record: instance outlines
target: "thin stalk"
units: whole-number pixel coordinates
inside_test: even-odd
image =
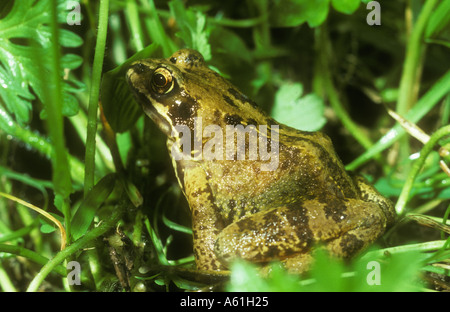
[[[420,88],[420,79],[426,47],[423,43],[423,35],[429,19],[438,0],[427,0],[424,4],[419,16],[413,28],[406,47],[406,54],[404,62],[402,76],[400,81],[399,92],[396,109],[396,112],[400,115],[404,116],[410,109],[417,100],[418,93]],[[408,140],[402,139],[399,146],[399,159],[404,159],[408,157],[410,153],[410,146]]]
[[[99,97],[101,77],[106,41],[108,22],[109,0],[103,0],[100,2],[99,15],[99,25],[96,43],[93,66],[92,77],[89,100],[87,131],[86,143],[85,162],[85,176],[84,195],[86,196],[95,184],[95,152],[97,125],[97,117]]]
[[[432,109],[450,90],[450,69],[426,92],[404,117],[412,123],[416,123]],[[370,159],[375,155],[380,153],[390,146],[407,132],[398,123],[391,129],[368,150],[351,163],[346,166],[346,170],[354,170]]]
[[[0,233],[0,243],[5,242],[11,242],[17,239],[23,238],[25,235],[29,234],[32,230],[36,229],[36,226],[38,222],[37,218],[36,221],[31,224],[21,228],[18,230],[6,233]]]
[[[430,138],[429,141],[425,144],[420,153],[420,157],[415,161],[409,173],[404,186],[395,207],[397,214],[400,215],[404,213],[405,206],[414,183],[414,181],[424,164],[427,157],[437,143],[441,139],[445,136],[450,135],[450,125],[438,129]]]
[[[161,22],[153,0],[143,1],[141,0],[139,7],[141,9],[145,9],[148,16],[144,21],[147,32],[150,38],[151,42],[161,45],[163,51],[163,55],[167,56],[171,54],[177,50],[177,45],[169,38],[171,37],[166,35],[165,30]]]
[[[318,78],[320,83],[315,86],[324,90],[325,94],[328,98],[330,104],[339,119],[343,125],[364,148],[369,149],[373,144],[367,135],[366,136],[359,126],[352,120],[344,108],[343,104],[339,98],[338,92],[332,80],[330,69],[329,59],[327,52],[329,49],[329,41],[327,30],[325,26],[323,26],[316,29],[317,33],[317,50],[319,54],[318,61]],[[315,93],[322,93],[319,91]]]
[[[399,91],[399,95],[397,103],[397,113],[404,116],[412,105],[413,100],[415,97],[416,92],[413,92],[416,79],[418,73],[417,70],[424,47],[422,43],[423,35],[429,19],[435,6],[438,1],[436,0],[427,0],[424,4],[416,23],[411,33],[411,35],[407,44],[406,53],[400,85]]]
[[[109,230],[115,226],[115,225],[120,219],[122,215],[123,209],[117,208],[112,214],[109,219],[103,221],[97,227],[92,230],[88,232],[82,237],[60,252],[53,258],[44,265],[41,270],[34,278],[31,282],[27,290],[28,292],[32,292],[37,291],[39,287],[50,272],[58,265],[66,259],[87,245],[91,241],[102,235]]]
[[[414,251],[427,252],[434,251],[441,248],[445,246],[446,242],[445,240],[439,240],[435,241],[431,241],[423,243],[419,243],[413,244],[403,245],[381,249],[369,252],[362,257],[363,259],[366,258],[370,259],[375,258],[383,257],[387,254],[397,254],[401,253]]]
[[[49,52],[51,53],[52,71],[50,76],[49,87],[45,92],[45,98],[44,103],[48,117],[47,122],[50,138],[54,149],[54,153],[51,158],[53,171],[52,177],[55,194],[55,203],[64,215],[66,231],[70,238],[70,226],[71,214],[69,200],[69,196],[72,191],[72,185],[69,166],[68,155],[65,142],[62,109],[63,100],[61,79],[60,75],[61,71],[61,57],[59,41],[59,33],[57,17],[57,0],[52,0],[50,20],[53,43]]]
[[[141,51],[144,47],[142,30],[140,26],[140,22],[138,8],[137,4],[135,0],[127,0],[126,5],[126,10],[127,18],[129,22],[131,30],[132,38],[132,42],[136,51]]]
[[[7,244],[0,244],[0,252],[12,254],[23,257],[35,263],[39,264],[44,265],[49,262],[49,259],[33,251],[20,246],[18,246]],[[58,265],[52,270],[61,276],[66,277],[66,270],[63,265]]]
[[[7,273],[4,269],[0,260],[0,289],[4,291],[2,292],[16,292],[17,290],[9,277]]]

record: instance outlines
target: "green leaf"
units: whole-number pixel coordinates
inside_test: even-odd
[[[271,0],[270,16],[269,17],[270,22],[273,27],[292,27],[300,25],[307,21],[310,27],[317,27],[323,23],[328,15],[329,7],[329,0]]]
[[[324,104],[321,98],[314,94],[309,94],[302,97],[303,87],[300,83],[286,83],[280,87],[275,96],[275,102],[271,114],[277,121],[300,130],[309,131],[318,131],[326,122],[324,115]]]
[[[360,0],[332,0],[331,2],[334,9],[335,9],[339,12],[346,14],[351,14],[355,12],[358,8],[360,3]]]
[[[43,233],[48,234],[58,230],[58,228],[55,223],[45,217],[43,217],[39,216],[38,219],[40,220],[38,220],[41,225],[40,226],[40,231]],[[49,212],[53,217],[63,224],[64,224],[64,218],[58,214]]]
[[[85,234],[93,220],[95,213],[98,209],[106,200],[114,189],[116,178],[116,174],[109,174],[102,178],[93,188],[87,195],[85,199],[80,206],[73,217],[72,222],[72,235],[75,240]]]
[[[331,256],[321,248],[314,250],[314,259],[308,275],[309,279],[304,279],[299,275],[290,274],[278,263],[271,264],[270,273],[266,276],[262,276],[255,265],[247,262],[239,261],[232,262],[230,282],[226,286],[227,291],[251,292],[296,291],[320,292],[327,291],[353,292],[364,291],[417,291],[420,286],[418,282],[419,268],[428,261],[429,256],[414,250],[391,254],[387,257],[380,258],[376,253],[369,253],[346,264],[341,260]]]
[[[59,36],[60,36],[59,40],[61,45],[65,47],[71,47],[69,48],[77,47],[81,46],[83,43],[83,39],[76,34],[68,30],[64,29],[60,29],[59,32],[60,30]]]
[[[129,89],[125,75],[131,63],[137,60],[148,58],[153,55],[158,47],[155,43],[148,46],[131,57],[126,62],[114,69],[104,74],[101,85],[101,97],[103,112],[111,127],[116,132],[124,132],[136,123],[137,119],[142,115],[142,109],[135,101],[133,96]]]
[[[445,46],[445,47],[450,48],[450,41],[442,40],[426,39],[425,38],[425,42],[430,43],[439,44]]]
[[[435,36],[441,32],[442,30],[446,29],[450,21],[450,0],[443,0],[434,11],[430,17],[425,31],[425,38],[429,38]]]
[[[52,61],[47,52],[53,43],[50,25],[50,15],[51,1],[47,0],[36,1],[32,0],[14,1],[10,11],[0,22],[0,97],[5,104],[8,111],[13,114],[20,125],[26,125],[30,119],[32,107],[31,103],[35,98],[30,91],[30,87],[40,100],[44,101],[43,97],[46,80],[42,78],[49,74],[52,68]],[[79,47],[83,41],[79,36],[68,30],[60,29],[59,45],[63,47]],[[80,59],[71,55],[63,57],[63,65],[70,69],[77,68],[81,63]],[[58,21],[65,20],[67,11],[65,7],[66,1],[58,0]],[[44,56],[37,61],[37,55]],[[73,108],[62,110],[72,112]],[[72,100],[63,104],[73,104]],[[61,80],[63,73],[61,71]]]
[[[243,39],[234,32],[227,29],[223,27],[217,27],[212,30],[210,39],[215,51],[222,52],[227,56],[232,55],[237,58],[244,60],[250,63],[252,58],[252,55],[250,51],[247,47]]]
[[[169,7],[172,14],[179,25],[180,31],[175,34],[182,39],[188,47],[196,50],[201,53],[206,61],[211,60],[211,47],[209,43],[209,37],[212,29],[206,24],[206,16],[201,12],[191,8],[185,8],[183,2],[179,0],[173,0],[169,2]]]
[[[232,292],[240,292],[259,291],[263,291],[266,285],[265,281],[261,278],[258,274],[257,268],[252,264],[247,262],[239,261],[235,261],[231,267],[231,273],[230,282],[227,286],[227,291]]]
[[[43,224],[42,224],[40,228],[40,231],[45,234],[49,234],[52,233],[57,230],[56,227],[53,226],[47,223]]]
[[[81,56],[73,54],[67,54],[61,57],[61,65],[63,68],[74,69],[78,68],[83,62],[83,58]]]

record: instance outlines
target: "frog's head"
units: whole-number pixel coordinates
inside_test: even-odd
[[[215,72],[207,67],[201,54],[194,50],[182,49],[166,59],[147,59],[134,62],[127,72],[127,79],[136,99],[142,106],[144,111],[161,129],[167,135],[171,138],[177,125],[186,125],[193,131],[196,117],[201,118],[203,127],[212,124],[222,126],[232,123],[248,123],[244,117],[253,115],[254,108],[252,103],[230,83]],[[250,121],[255,121],[255,117]]]

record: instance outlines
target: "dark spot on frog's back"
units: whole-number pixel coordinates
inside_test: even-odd
[[[187,125],[192,131],[194,128],[194,117],[196,117],[199,106],[196,100],[190,97],[184,97],[181,103],[177,104],[175,101],[171,104],[168,112],[168,116],[172,119],[174,125]]]
[[[323,209],[327,218],[330,218],[337,223],[343,222],[343,221],[347,219],[347,208],[345,204],[345,200],[343,199],[339,199],[334,196],[324,196],[323,198],[319,198],[319,201],[323,202],[325,205]]]
[[[356,235],[347,233],[347,234],[342,237],[340,245],[342,248],[344,257],[348,257],[352,256],[357,252],[363,248],[364,244],[365,243],[356,236]]]
[[[200,54],[194,53],[190,53],[186,58],[186,63],[188,63],[192,66],[198,67],[199,65],[203,63],[203,58]]]
[[[234,107],[238,107],[233,101],[230,97],[224,94],[223,93],[223,97],[226,102],[230,105]]]

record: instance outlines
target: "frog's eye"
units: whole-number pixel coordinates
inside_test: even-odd
[[[173,77],[170,71],[165,68],[157,68],[154,72],[151,78],[151,86],[153,90],[154,91],[160,94],[166,94],[170,92],[173,88],[174,84]]]

